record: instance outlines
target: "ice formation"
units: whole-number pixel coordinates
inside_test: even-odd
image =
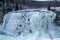
[[[41,39],[41,40],[45,38],[49,38],[49,39],[52,39],[52,37],[51,37],[50,32],[49,32],[50,30],[55,30],[57,28],[55,27],[53,22],[56,16],[56,14],[54,12],[51,12],[51,11],[19,11],[19,12],[11,12],[7,14],[4,16],[4,21],[3,24],[1,25],[1,27],[0,27],[0,34],[2,32],[3,34],[8,36],[7,38],[7,40],[9,40],[9,36],[17,36],[16,39],[20,40],[21,39],[21,40],[25,40],[26,39],[26,40],[40,40]],[[12,38],[10,37],[12,40],[15,40],[15,37],[12,37]],[[22,35],[25,35],[25,36],[22,36]],[[22,38],[22,37],[24,37]],[[26,38],[25,38],[26,37]],[[0,38],[1,39],[1,38]],[[13,38],[14,38],[14,39]]]

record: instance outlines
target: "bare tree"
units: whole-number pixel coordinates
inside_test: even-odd
[[[55,8],[57,5],[57,0],[55,0]]]

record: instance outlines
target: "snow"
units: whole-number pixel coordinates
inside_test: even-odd
[[[57,15],[53,12],[45,10],[47,11],[39,11],[41,10],[38,11],[34,10],[33,12],[32,10],[30,11],[25,10],[27,11],[22,10],[24,11],[11,12],[7,14],[4,16],[4,20],[3,24],[0,25],[0,40],[54,40],[58,39],[59,40],[60,36],[59,34],[60,34],[59,30],[60,30],[59,28],[60,28],[60,27],[57,27],[56,26],[53,22],[56,16]],[[2,33],[3,33],[3,34],[2,35]]]
[[[56,11],[60,11],[60,7],[51,7],[51,9],[55,9]]]

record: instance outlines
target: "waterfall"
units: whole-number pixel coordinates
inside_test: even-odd
[[[57,15],[53,12],[49,11],[35,11],[37,10],[31,11],[33,10],[29,11],[28,10],[26,11],[23,10],[23,11],[10,12],[4,16],[4,21],[1,27],[1,30],[0,31],[4,33],[6,35],[14,36],[18,36],[22,34],[23,32],[23,35],[29,35],[30,33],[33,34],[37,31],[40,32],[38,34],[38,38],[39,38],[47,33],[52,40],[51,35],[49,35],[49,30],[56,30],[53,28],[57,28],[55,27],[53,22],[56,16]]]

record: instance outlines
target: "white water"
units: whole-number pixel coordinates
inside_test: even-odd
[[[51,40],[55,38],[57,38],[60,37],[59,34],[60,32],[57,32],[56,27],[53,22],[56,16],[56,14],[54,12],[51,12],[51,11],[26,11],[26,12],[25,11],[22,12],[20,10],[19,12],[11,12],[7,14],[4,16],[4,21],[3,24],[1,25],[0,30],[2,33],[4,33],[4,35],[2,35],[0,34],[0,40],[43,40],[43,39],[48,39],[48,40]],[[58,33],[58,35],[57,34]],[[13,37],[13,36],[15,36]],[[56,31],[55,30],[56,30]],[[57,32],[57,33],[56,32]]]

